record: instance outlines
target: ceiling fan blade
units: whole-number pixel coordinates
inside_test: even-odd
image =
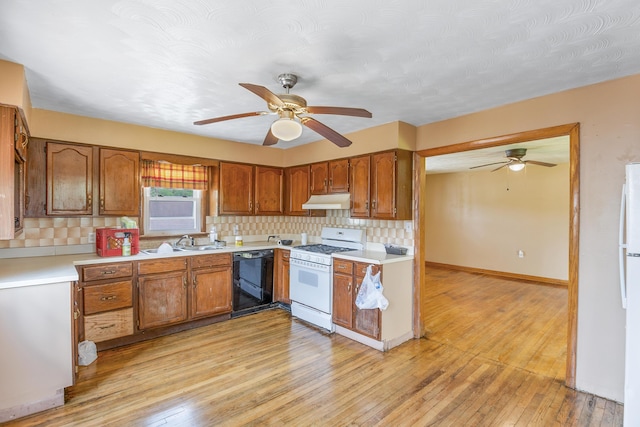
[[[340,147],[346,147],[352,144],[350,140],[318,121],[312,118],[308,117],[301,117],[300,119],[301,123],[319,134],[335,144]]]
[[[470,167],[469,169],[474,169],[489,166],[499,164],[508,163],[510,162],[497,162],[493,163],[485,164],[482,165]]]
[[[239,83],[239,85],[252,92],[260,97],[269,103],[279,107],[284,107],[285,105],[283,101],[279,97],[263,86],[246,83]]]
[[[529,164],[528,163],[536,165],[548,167],[553,167],[557,165],[555,164],[553,164],[544,162],[529,160],[523,162],[527,164]]]
[[[263,145],[264,146],[268,146],[275,145],[279,140],[271,131],[271,129],[270,128],[264,140]]]
[[[492,170],[491,172],[494,172],[499,170],[503,168],[508,166],[511,162],[508,162],[499,167]]]
[[[306,108],[307,112],[313,114],[330,114],[361,117],[371,118],[372,114],[368,111],[364,109],[358,108],[337,107],[325,106],[310,106]]]
[[[270,113],[266,112],[250,112],[248,113],[244,113],[213,118],[194,122],[194,125],[204,125],[217,122],[235,119],[252,116],[256,116],[268,114]]]

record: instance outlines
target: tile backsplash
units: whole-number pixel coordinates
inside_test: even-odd
[[[233,226],[237,224],[241,235],[258,238],[269,235],[294,236],[304,232],[309,235],[310,241],[319,240],[322,227],[353,228],[366,228],[367,243],[390,243],[413,248],[414,241],[413,224],[410,231],[405,230],[405,221],[379,220],[349,218],[349,210],[330,210],[325,217],[261,216],[227,216],[207,217],[207,231],[214,224],[221,239],[227,238],[233,235]],[[0,241],[0,248],[18,248],[89,244],[89,234],[101,227],[116,227],[119,223],[117,217],[57,218],[25,218],[23,231],[16,239]],[[167,240],[160,238],[141,241],[141,248],[152,247],[159,240]]]

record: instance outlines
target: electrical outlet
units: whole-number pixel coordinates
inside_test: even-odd
[[[406,232],[411,232],[412,230],[412,225],[413,227],[412,221],[405,221],[404,224],[404,228]]]
[[[520,258],[524,258],[525,254],[523,250],[518,250],[518,257]]]
[[[88,243],[95,243],[96,239],[96,233],[94,232],[88,234]]]

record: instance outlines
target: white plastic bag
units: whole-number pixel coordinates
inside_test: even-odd
[[[366,273],[356,297],[356,306],[360,309],[374,309],[378,308],[381,310],[385,310],[388,306],[388,301],[383,294],[383,287],[380,280],[380,272],[372,276],[372,265],[368,265]]]
[[[81,366],[87,366],[97,359],[97,348],[94,342],[86,340],[78,343],[78,364]]]

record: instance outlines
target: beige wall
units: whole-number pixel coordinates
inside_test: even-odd
[[[417,131],[417,150],[425,149],[576,122],[580,122],[580,236],[579,255],[577,371],[576,376],[577,388],[622,402],[624,375],[624,336],[625,314],[621,306],[618,285],[617,254],[617,242],[620,187],[624,179],[624,163],[640,160],[640,74],[603,83],[554,94],[420,127]]]
[[[434,174],[426,175],[425,255],[426,261],[504,272],[562,280],[568,280],[569,194],[569,164],[562,164],[552,168],[529,166],[521,172],[513,172],[505,168],[495,172],[486,171]],[[518,258],[518,250],[524,251],[524,258]]]
[[[28,87],[25,77],[24,68],[22,65],[0,60],[0,104],[12,105],[19,107],[25,115],[28,122],[31,114],[31,105]]]

